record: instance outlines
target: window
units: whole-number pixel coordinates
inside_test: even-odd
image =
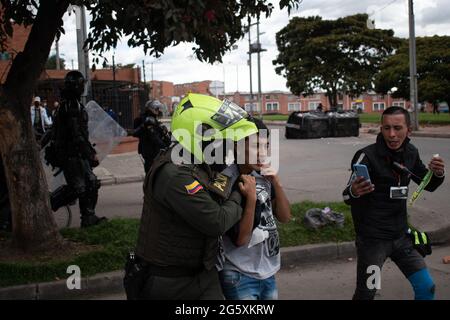
[[[373,111],[384,111],[385,109],[385,103],[383,102],[376,102],[374,103],[373,104]]]
[[[301,103],[288,103],[288,111],[300,111],[301,109]]]
[[[258,111],[259,111],[258,103],[254,102],[255,103],[245,103],[244,107],[247,112]]]
[[[362,102],[352,102],[351,104],[351,108],[352,110],[356,110],[361,109],[359,110],[364,110],[364,103]]]
[[[318,106],[320,103],[320,101],[312,101],[308,103],[308,110],[313,111],[311,110],[316,110]]]
[[[11,59],[11,55],[7,52],[0,52],[0,60],[9,60]]]
[[[267,103],[266,104],[266,111],[277,111],[279,110],[279,106],[278,102],[269,102]]]
[[[405,102],[401,101],[403,102],[398,101],[394,101],[392,104],[392,106],[396,106],[400,107],[405,108]]]

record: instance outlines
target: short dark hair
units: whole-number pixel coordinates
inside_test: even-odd
[[[258,133],[261,130],[267,130],[267,134],[269,137],[270,131],[268,129],[268,128],[264,123],[263,121],[257,118],[251,117],[248,118],[249,121],[254,123],[256,126],[258,130]]]
[[[392,106],[384,110],[381,117],[381,124],[383,121],[383,116],[387,115],[391,115],[402,114],[404,115],[407,126],[410,127],[411,125],[411,121],[409,112],[405,109],[401,107],[396,106]]]

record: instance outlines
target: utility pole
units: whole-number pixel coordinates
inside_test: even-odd
[[[409,47],[410,69],[410,100],[412,108],[412,128],[415,132],[419,130],[419,125],[418,98],[417,77],[416,54],[416,47],[415,30],[415,26],[413,4],[413,0],[408,0],[409,24]]]
[[[59,44],[59,40],[56,40],[55,44],[55,48],[56,54],[55,52],[56,60],[56,70],[60,70],[60,61]]]
[[[145,85],[146,83],[146,78],[145,67],[145,63],[143,59],[142,61],[142,65],[143,75],[143,79]]]
[[[84,6],[75,6],[76,21],[77,37],[78,59],[78,68],[80,72],[84,75],[86,82],[85,86],[85,90],[81,98],[84,105],[87,101],[87,97],[89,94],[91,85],[89,65],[89,57],[87,49],[84,48],[84,44],[87,38],[86,21],[85,9]]]
[[[113,66],[112,64],[113,78],[113,95],[114,99],[113,103],[114,109],[117,113],[118,107],[117,109],[118,102],[117,104],[118,97],[117,93],[116,80],[116,68],[115,61],[115,57],[113,54],[112,59]]]
[[[249,58],[248,63],[249,67],[250,79],[250,93],[251,109],[251,113],[253,117],[253,97],[252,78],[252,58],[251,53],[252,55],[251,42],[251,19],[249,14],[248,19],[248,31],[249,49],[249,53],[248,51]]]
[[[144,85],[144,89],[145,99],[147,100],[149,97],[147,87],[148,89],[146,82],[146,77],[145,62],[146,61],[142,60],[143,79]]]
[[[262,101],[261,82],[261,69],[260,52],[262,51],[261,47],[260,38],[259,27],[260,21],[259,23],[259,18],[258,16],[257,25],[257,54],[258,74],[258,102],[260,107],[259,112],[259,118],[262,119]]]

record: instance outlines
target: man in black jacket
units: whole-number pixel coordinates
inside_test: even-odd
[[[170,146],[171,140],[170,134],[166,127],[157,120],[162,104],[157,100],[152,101],[148,101],[145,106],[145,110],[143,114],[134,120],[134,131],[133,136],[139,138],[138,153],[141,154],[144,160],[144,167],[146,174],[149,170],[154,160],[159,151]]]
[[[352,168],[355,163],[367,165],[370,177],[370,182],[361,177],[353,175],[343,193],[344,201],[350,205],[356,233],[356,241],[358,261],[357,266],[357,285],[353,299],[373,299],[379,286],[371,282],[372,276],[376,270],[380,271],[385,261],[389,257],[394,261],[413,286],[416,299],[434,299],[434,284],[423,258],[415,248],[407,233],[408,228],[407,215],[407,189],[411,179],[419,185],[428,171],[420,159],[418,150],[410,142],[408,137],[411,132],[409,114],[405,109],[398,107],[390,107],[383,112],[382,118],[381,131],[375,144],[370,145],[356,152],[352,160]],[[434,156],[429,164],[429,169],[433,172],[433,176],[425,190],[434,191],[444,180],[444,161],[438,156]]]

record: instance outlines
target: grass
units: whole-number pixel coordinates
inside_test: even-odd
[[[428,113],[419,113],[419,123],[422,125],[450,125],[450,115],[447,113],[436,114]],[[360,115],[360,119],[361,123],[380,123],[381,113],[364,113]],[[287,121],[289,115],[263,115],[263,119],[269,121]]]
[[[69,265],[79,265],[83,277],[99,273],[122,269],[124,266],[126,254],[136,244],[139,220],[135,219],[114,219],[103,224],[85,229],[67,229],[61,231],[65,239],[89,245],[93,245],[94,250],[74,255],[69,258],[61,259],[58,258],[41,261],[39,259],[11,262],[0,262],[0,287],[23,284],[50,281],[68,278],[66,271]]]
[[[0,261],[0,287],[65,279],[69,276],[66,272],[68,265],[76,265],[80,267],[82,277],[104,272],[123,269],[127,252],[134,247],[137,239],[139,223],[139,219],[120,218],[122,219],[113,219],[100,225],[84,229],[75,228],[62,230],[61,232],[64,238],[90,249],[67,255],[63,258],[45,257],[35,257],[31,259],[21,259],[13,261]],[[340,242],[354,240],[354,234],[352,222],[348,207],[343,202],[329,203],[316,203],[307,201],[291,205],[293,217],[291,222],[279,225],[280,239],[282,248],[283,247],[325,242]],[[335,211],[344,213],[346,217],[345,224],[341,229],[329,226],[316,231],[306,229],[302,222],[306,210],[314,207],[323,208],[327,205]],[[8,237],[0,237],[0,242]]]
[[[450,117],[448,113],[435,114],[429,113],[419,113],[419,123],[422,125],[450,125]],[[377,113],[370,114],[366,113],[362,113],[364,114],[360,114],[360,121],[363,123],[375,123],[379,124],[380,122],[381,114]]]
[[[293,218],[288,224],[278,224],[279,229],[281,246],[285,247],[309,244],[329,242],[342,242],[354,240],[355,236],[350,209],[350,207],[341,202],[316,202],[304,201],[304,202],[293,204],[291,207],[291,211]],[[333,226],[327,226],[317,230],[312,230],[305,227],[303,223],[304,216],[307,210],[313,208],[322,208],[329,206],[334,211],[342,213],[345,215],[345,222],[343,228],[337,228]]]
[[[288,115],[283,115],[279,114],[281,115],[263,115],[263,120],[276,121],[287,121],[288,117]]]

